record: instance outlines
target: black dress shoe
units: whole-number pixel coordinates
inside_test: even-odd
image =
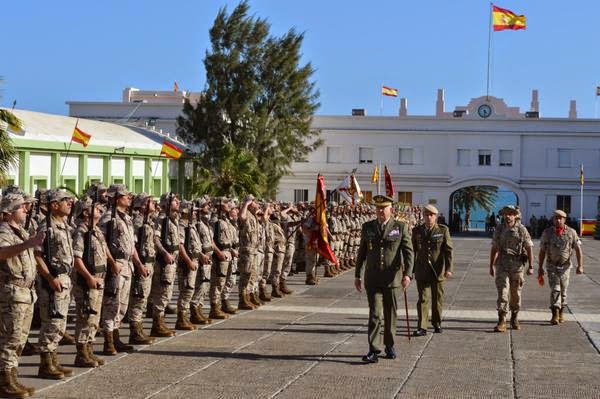
[[[378,355],[374,352],[369,352],[364,356],[362,358],[363,362],[368,363],[377,363],[378,361]]]
[[[386,347],[385,350],[386,358],[389,359],[395,359],[397,356],[395,350],[393,346],[389,347]]]
[[[442,326],[438,326],[434,327],[434,332],[437,333],[442,333],[443,331],[441,327]]]
[[[418,337],[427,335],[427,330],[420,328],[419,328],[413,332],[413,336]]]

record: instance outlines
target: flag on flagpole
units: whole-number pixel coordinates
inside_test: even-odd
[[[375,165],[373,173],[371,180],[372,183],[377,183],[379,180],[379,172],[378,167],[379,166]]]
[[[315,248],[319,255],[337,265],[338,261],[329,244],[327,221],[324,178],[320,173],[317,178],[317,182],[315,202],[315,213],[314,217],[318,230],[313,232],[308,247]]]
[[[596,96],[600,96],[600,86],[597,86],[596,89]]]
[[[386,86],[382,86],[382,95],[385,96],[397,97],[398,95],[398,90],[394,88],[391,88]]]
[[[493,5],[492,11],[493,27],[493,31],[510,30],[517,30],[526,29],[526,19],[524,15],[517,15],[513,12],[507,9],[504,9]]]
[[[73,141],[81,144],[85,147],[87,147],[92,136],[84,132],[77,126],[77,122],[73,132],[72,135],[71,141]]]
[[[179,90],[179,87],[177,82],[175,81],[173,86],[173,90],[176,94]]]
[[[342,198],[353,205],[358,201],[359,201],[363,198],[363,194],[357,181],[353,173],[346,177],[336,188]]]
[[[179,159],[182,155],[184,150],[180,148],[175,145],[164,140],[162,146],[160,155],[164,155],[168,158],[173,159]]]
[[[583,164],[580,165],[579,178],[579,183],[582,187],[584,184],[584,175]]]
[[[395,192],[393,184],[391,175],[386,165],[385,164],[384,169],[384,174],[385,184],[386,196],[393,198]]]

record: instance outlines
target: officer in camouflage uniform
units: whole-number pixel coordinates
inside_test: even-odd
[[[567,214],[561,210],[554,210],[553,222],[554,226],[546,228],[543,232],[540,243],[539,262],[538,276],[543,276],[544,272],[544,263],[547,259],[548,284],[550,288],[550,308],[552,313],[551,324],[556,325],[564,321],[563,315],[564,309],[567,304],[567,293],[571,268],[571,259],[574,250],[575,252],[578,265],[576,272],[578,274],[583,274],[583,256],[581,246],[581,242],[575,230],[565,224]]]
[[[94,368],[104,364],[104,360],[93,355],[93,343],[99,327],[104,284],[106,270],[109,260],[113,261],[105,241],[105,237],[97,225],[103,211],[102,204],[98,202],[94,203],[90,197],[84,196],[75,204],[73,214],[77,226],[73,234],[73,250],[75,271],[73,291],[76,310],[75,336],[77,353],[74,364],[78,367]],[[91,248],[86,248],[86,237],[89,231],[91,217],[93,217],[93,228],[90,241]],[[88,251],[93,261],[91,265],[86,264]],[[92,204],[94,208],[92,216]]]
[[[228,221],[232,236],[232,250],[231,248],[232,260],[229,266],[225,285],[222,297],[222,311],[229,314],[235,314],[238,310],[230,304],[229,298],[233,289],[236,285],[236,277],[238,269],[239,253],[239,242],[238,219],[239,210],[237,207],[236,202],[232,201],[233,206],[228,213]]]
[[[524,281],[524,265],[527,260],[529,264],[527,275],[533,274],[533,255],[532,251],[533,243],[527,230],[518,220],[520,213],[518,209],[512,206],[506,206],[500,211],[505,220],[496,230],[493,237],[490,258],[490,275],[494,277],[498,293],[497,306],[499,320],[494,329],[495,332],[506,332],[506,317],[509,307],[511,311],[511,328],[519,331],[518,313],[521,307],[521,294]]]
[[[177,271],[179,291],[179,296],[177,304],[177,319],[175,327],[176,330],[196,330],[196,326],[190,322],[190,304],[194,292],[199,260],[201,253],[201,242],[196,227],[193,222],[194,218],[194,213],[198,210],[192,202],[183,200],[181,204],[181,216],[179,220],[179,227],[180,239],[183,244],[180,250],[179,255]]]
[[[24,397],[31,396],[35,393],[34,389],[21,385],[18,380],[18,352],[25,343],[30,328],[33,311],[33,305],[37,298],[34,288],[34,283],[36,276],[36,265],[33,248],[42,244],[45,236],[43,232],[31,237],[23,228],[26,219],[25,200],[21,194],[5,194],[0,203],[0,396],[7,397]]]
[[[239,295],[240,299],[238,308],[243,309],[253,309],[251,303],[255,305],[261,304],[254,290],[254,286],[257,281],[258,268],[256,259],[259,241],[258,230],[258,221],[255,214],[259,207],[252,195],[250,195],[245,198],[241,207],[238,219],[239,226],[240,250],[240,257],[238,263],[238,268],[240,273],[239,284]]]
[[[114,356],[119,352],[133,352],[133,346],[121,342],[119,329],[128,307],[134,266],[140,268],[142,266],[135,248],[135,239],[133,221],[128,212],[131,202],[131,195],[124,184],[114,184],[109,187],[108,192],[111,204],[111,209],[103,214],[98,225],[105,235],[106,241],[114,262],[109,262],[109,267],[105,281],[105,287],[102,305],[101,323],[104,334],[104,355]]]
[[[319,227],[315,219],[315,210],[312,206],[302,226],[302,230],[304,238],[305,247],[305,266],[306,278],[305,283],[308,285],[315,285],[320,281],[316,275],[316,267],[318,259],[318,255],[314,241],[314,236],[318,231]]]
[[[215,256],[213,260],[210,279],[210,295],[211,309],[209,315],[210,319],[228,319],[228,314],[223,312],[221,308],[223,297],[223,292],[226,282],[227,275],[232,259],[232,245],[234,237],[228,221],[229,201],[226,197],[219,200],[219,207],[218,218],[213,226],[214,232]]]
[[[257,270],[261,271],[261,279],[267,260],[268,245],[267,240],[267,229],[265,219],[265,212],[267,211],[268,205],[263,203],[260,206],[255,215],[258,221],[257,228],[258,242],[256,256],[256,264]],[[252,309],[257,308],[261,303],[252,303],[249,297],[249,304]],[[260,280],[256,282],[251,291],[259,290]]]
[[[286,241],[285,254],[282,273],[280,279],[279,289],[282,294],[288,295],[293,293],[293,291],[287,287],[287,278],[291,271],[296,247],[295,246],[296,241],[295,237],[299,224],[299,218],[297,209],[289,203],[282,204],[281,219],[281,224],[285,235]]]
[[[281,215],[280,212],[275,212],[271,215],[271,219],[269,222],[271,226],[271,231],[273,238],[273,256],[267,280],[271,282],[272,287],[271,296],[277,298],[281,298],[284,296],[280,289],[280,281],[286,250],[286,238],[285,233],[280,224]]]
[[[211,320],[202,313],[205,298],[209,296],[210,282],[214,248],[213,238],[214,233],[209,223],[210,217],[210,203],[207,198],[202,198],[198,200],[199,213],[197,217],[196,228],[199,236],[202,252],[199,258],[199,268],[196,275],[195,290],[190,303],[190,319],[193,324],[210,324]]]
[[[258,283],[259,297],[258,295],[259,302],[255,303],[251,298],[251,301],[254,305],[259,306],[265,302],[271,301],[271,295],[267,292],[266,287],[271,267],[273,262],[274,252],[274,237],[273,226],[270,220],[273,213],[273,209],[270,203],[265,203],[263,216],[258,219],[260,230],[261,226],[264,230],[264,259],[260,268],[257,267],[258,273]]]
[[[71,291],[72,285],[70,276],[73,266],[73,254],[71,232],[66,222],[66,217],[70,214],[73,203],[73,199],[70,194],[60,190],[49,190],[46,195],[49,215],[39,226],[39,232],[49,232],[46,236],[47,244],[36,247],[35,254],[38,273],[38,281],[37,285],[41,322],[39,337],[41,363],[38,372],[39,377],[49,379],[62,379],[72,375],[72,370],[63,367],[59,364],[57,354],[58,344],[65,332],[68,311],[71,298]],[[44,249],[48,245],[51,251],[50,262],[53,270],[51,274],[45,258]],[[48,219],[51,219],[51,227],[48,231],[47,227]]]

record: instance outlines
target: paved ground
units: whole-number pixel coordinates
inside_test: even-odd
[[[491,332],[496,320],[494,283],[488,272],[489,239],[458,238],[456,242],[456,276],[446,283],[446,309],[443,333],[407,340],[405,322],[399,322],[396,345],[399,356],[395,361],[383,359],[376,365],[363,365],[359,359],[366,351],[366,298],[352,289],[353,272],[331,279],[322,279],[319,286],[308,288],[302,284],[303,275],[291,278],[296,294],[254,311],[243,312],[229,319],[198,331],[180,334],[133,353],[110,358],[107,365],[93,370],[76,369],[76,375],[65,382],[56,383],[35,378],[38,357],[23,357],[21,373],[26,382],[40,388],[38,398],[165,398],[203,397],[214,398],[345,398],[349,397],[374,398],[544,398],[548,397],[599,398],[600,391],[600,241],[585,240],[586,276],[572,276],[568,321],[560,326],[549,326],[548,287],[539,288],[533,276],[527,279],[524,295],[521,330],[500,334]],[[414,283],[408,291],[411,328],[416,324],[416,289]],[[61,359],[66,366],[73,363],[75,347],[61,347]]]

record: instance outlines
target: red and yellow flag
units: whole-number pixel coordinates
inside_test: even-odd
[[[386,196],[393,198],[395,192],[393,184],[391,175],[386,165],[385,164],[384,168],[385,188],[386,192]]]
[[[398,95],[398,90],[396,89],[385,86],[382,86],[382,95],[387,96],[397,97]]]
[[[513,12],[507,9],[504,9],[493,5],[492,11],[493,23],[493,31],[510,30],[515,30],[526,29],[526,19],[524,15],[517,15]]]
[[[71,142],[72,141],[82,144],[85,147],[87,147],[92,136],[84,132],[79,128],[76,125],[72,134]]]
[[[184,150],[180,148],[173,144],[168,142],[165,140],[163,143],[161,150],[161,155],[165,155],[167,158],[174,159],[179,159],[182,155]]]
[[[315,216],[314,214],[315,221],[319,229],[313,233],[313,237],[311,237],[312,245],[315,247],[319,255],[337,265],[338,261],[329,244],[327,222],[325,194],[325,184],[323,176],[319,174],[317,180],[315,203]]]
[[[579,178],[579,182],[582,187],[584,184],[584,173],[583,164],[580,165]]]

